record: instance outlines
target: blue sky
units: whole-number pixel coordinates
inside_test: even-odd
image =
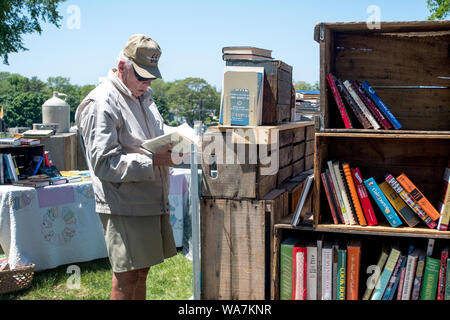
[[[59,29],[52,25],[44,25],[42,34],[24,35],[24,44],[29,50],[9,55],[9,66],[0,63],[0,71],[18,73],[28,77],[36,76],[43,81],[52,76],[68,76],[73,84],[97,84],[99,77],[104,77],[109,69],[117,64],[116,56],[133,33],[145,33],[158,42],[162,49],[160,68],[164,81],[172,81],[189,77],[201,77],[220,90],[222,85],[224,63],[221,52],[222,47],[234,45],[248,45],[272,50],[272,56],[293,66],[293,80],[313,83],[319,79],[319,45],[313,39],[314,26],[319,22],[365,21],[374,13],[366,11],[369,6],[376,5],[380,10],[381,21],[403,21],[426,20],[429,15],[425,0],[398,0],[394,1],[376,0],[327,0],[315,1],[293,0],[270,1],[238,0],[216,1],[212,0],[170,1],[131,0],[127,1],[109,0],[69,0],[59,6],[63,18]],[[75,7],[79,12],[70,9]]]

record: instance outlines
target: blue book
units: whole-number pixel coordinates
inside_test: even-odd
[[[9,170],[7,155],[6,154],[2,154],[3,160],[3,168],[5,176],[4,176],[7,181],[12,182],[13,180],[12,176]]]
[[[402,268],[406,266],[406,262],[407,260],[405,256],[401,255],[398,260],[396,266],[387,286],[386,290],[383,296],[383,300],[393,300],[396,291],[399,284],[401,272]]]
[[[392,227],[397,227],[403,224],[402,222],[392,206],[391,206],[389,202],[373,178],[370,178],[366,180],[365,179],[364,183],[369,192],[388,221]]]
[[[381,300],[395,267],[400,256],[400,252],[397,248],[392,248],[390,254],[382,272],[379,280],[377,284],[374,292],[371,298],[371,300]]]
[[[374,90],[367,81],[365,81],[360,85],[363,89],[377,106],[378,106],[380,110],[384,115],[392,124],[395,129],[400,129],[402,126],[399,122],[383,102]]]

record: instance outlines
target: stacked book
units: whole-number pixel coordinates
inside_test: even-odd
[[[5,146],[20,146],[21,144],[21,142],[19,138],[11,137],[0,137],[0,145]]]
[[[88,170],[71,170],[69,171],[60,171],[61,175],[62,176],[69,180],[67,181],[69,182],[77,182],[90,181],[91,179],[90,174]]]
[[[274,60],[271,56],[271,50],[264,49],[247,46],[229,46],[222,49],[223,56],[222,57],[224,61],[231,60],[244,60],[259,61]]]
[[[294,237],[289,237],[282,241],[280,247],[280,300],[420,300],[450,300],[450,280],[448,276],[450,265],[448,254],[449,248],[443,246],[435,248],[433,239],[429,241],[427,250],[417,244],[404,246],[383,244],[377,261],[365,260],[361,256],[371,257],[374,249],[359,240],[345,240],[333,241],[325,239],[307,240]]]
[[[350,129],[360,125],[365,129],[383,129],[387,130],[392,129],[400,129],[402,126],[386,105],[381,99],[370,84],[366,80],[361,83],[357,81],[341,80],[329,72],[326,76],[329,85],[334,97],[344,124],[345,128]]]
[[[364,179],[361,174],[359,168],[351,168],[349,163],[342,163],[331,160],[327,162],[328,167],[320,176],[330,209],[334,224],[339,224],[368,226],[374,226],[378,224],[374,208],[378,207],[392,228],[397,227],[405,223],[410,227],[414,227],[422,220],[430,229],[436,229],[439,218],[442,223],[442,231],[448,225],[449,205],[447,198],[447,209],[440,214],[404,172],[395,178],[389,173],[385,173],[385,181],[377,181],[372,177]],[[375,202],[376,206],[372,206],[370,198]]]

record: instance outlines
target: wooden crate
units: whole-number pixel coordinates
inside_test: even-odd
[[[78,170],[79,148],[79,139],[77,133],[58,133],[54,135],[47,137],[40,137],[41,143],[45,146],[45,150],[49,151],[50,157],[54,165],[60,170]],[[84,160],[80,165],[83,166],[79,169],[86,167]]]
[[[10,154],[14,157],[19,170],[19,174],[27,174],[27,169],[31,166],[33,170],[36,163],[32,161],[34,156],[44,156],[44,146],[41,144],[38,145],[28,146],[23,145],[19,146],[14,146],[0,145],[0,154]]]
[[[234,199],[261,199],[269,192],[291,177],[303,171],[310,158],[305,158],[305,150],[310,150],[313,140],[306,141],[311,138],[314,132],[314,122],[299,122],[275,126],[244,127],[226,126],[210,127],[204,137],[202,147],[203,156],[202,167],[203,172],[202,181],[202,196],[207,197],[212,197]],[[216,151],[210,147],[216,143],[216,139],[226,141],[221,144],[226,148],[226,153],[220,160]],[[211,155],[216,156],[216,165],[211,165]],[[242,154],[242,150],[245,150],[245,159],[240,159],[238,154]],[[274,161],[267,164],[266,159],[273,156]],[[212,175],[213,169],[217,169],[217,176]],[[226,161],[226,156],[230,156],[228,165]],[[249,156],[255,156],[256,160],[251,160]],[[278,155],[271,153],[272,148]],[[259,156],[266,153],[266,157]]]
[[[263,102],[262,125],[274,125],[291,121],[291,115],[292,111],[295,107],[295,90],[292,83],[292,67],[279,60],[266,61],[228,60],[226,63],[227,66],[241,66],[264,67],[265,74],[264,77]]]
[[[324,129],[338,129],[344,126],[332,93],[325,77],[330,72],[338,78],[361,81],[367,80],[402,125],[402,130],[431,130],[435,131],[450,130],[450,91],[447,78],[450,65],[448,46],[450,39],[450,21],[391,22],[381,22],[381,29],[369,29],[365,22],[333,23],[318,23],[315,28],[315,39],[320,45],[320,85],[321,89],[320,108],[324,115]],[[378,88],[381,86],[385,87],[400,86],[443,86],[445,89],[391,88]]]
[[[288,214],[288,195],[284,190],[274,189],[261,200],[238,200],[202,198],[200,202],[201,223],[201,298],[205,300],[229,299],[260,300],[270,298],[270,286],[272,258],[270,250],[273,246],[273,225]]]

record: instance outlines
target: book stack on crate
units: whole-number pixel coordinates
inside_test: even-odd
[[[314,122],[290,123],[290,111],[295,99],[292,88],[292,68],[278,60],[266,59],[257,61],[245,59],[235,52],[232,57],[224,57],[226,62],[220,112],[220,125],[211,127],[203,134],[201,146],[202,156],[202,196],[200,204],[202,266],[201,293],[203,299],[264,299],[269,297],[270,291],[271,257],[269,253],[272,246],[274,222],[290,214],[299,200],[306,177],[303,173],[313,168],[314,152]],[[310,200],[305,206],[311,211],[312,205]]]
[[[426,248],[426,242],[435,240],[437,245],[432,255],[417,254],[425,258],[423,264],[441,259],[442,251],[444,258],[450,243],[450,232],[448,228],[448,180],[450,140],[449,80],[441,75],[443,68],[449,68],[448,45],[450,38],[450,21],[418,21],[413,22],[383,22],[383,29],[369,30],[364,22],[334,23],[320,23],[316,25],[314,36],[320,47],[321,110],[323,114],[323,123],[315,135],[313,206],[314,223],[312,227],[291,225],[292,217],[286,217],[274,226],[273,257],[272,299],[279,299],[281,294],[281,243],[290,237],[299,238],[303,247],[310,241],[325,239],[332,244],[340,239],[339,249],[346,249],[350,240],[359,240],[361,245],[360,284],[367,281],[366,267],[377,264],[383,243],[388,248],[386,261],[392,248],[397,248],[400,256],[415,258],[417,250]],[[391,268],[395,278],[386,277],[389,285],[393,286],[403,271],[398,259],[387,268]],[[378,292],[375,297],[398,299],[399,291],[392,288],[388,291]],[[365,290],[360,285],[358,299],[364,298]],[[415,246],[409,253],[410,245]]]
[[[449,248],[442,242],[436,242],[431,239],[427,242],[405,240],[401,241],[385,240],[376,246],[373,242],[362,239],[341,238],[337,239],[329,236],[306,240],[300,237],[290,236],[281,242],[280,257],[280,300],[450,300],[450,279],[448,275],[450,267]]]

